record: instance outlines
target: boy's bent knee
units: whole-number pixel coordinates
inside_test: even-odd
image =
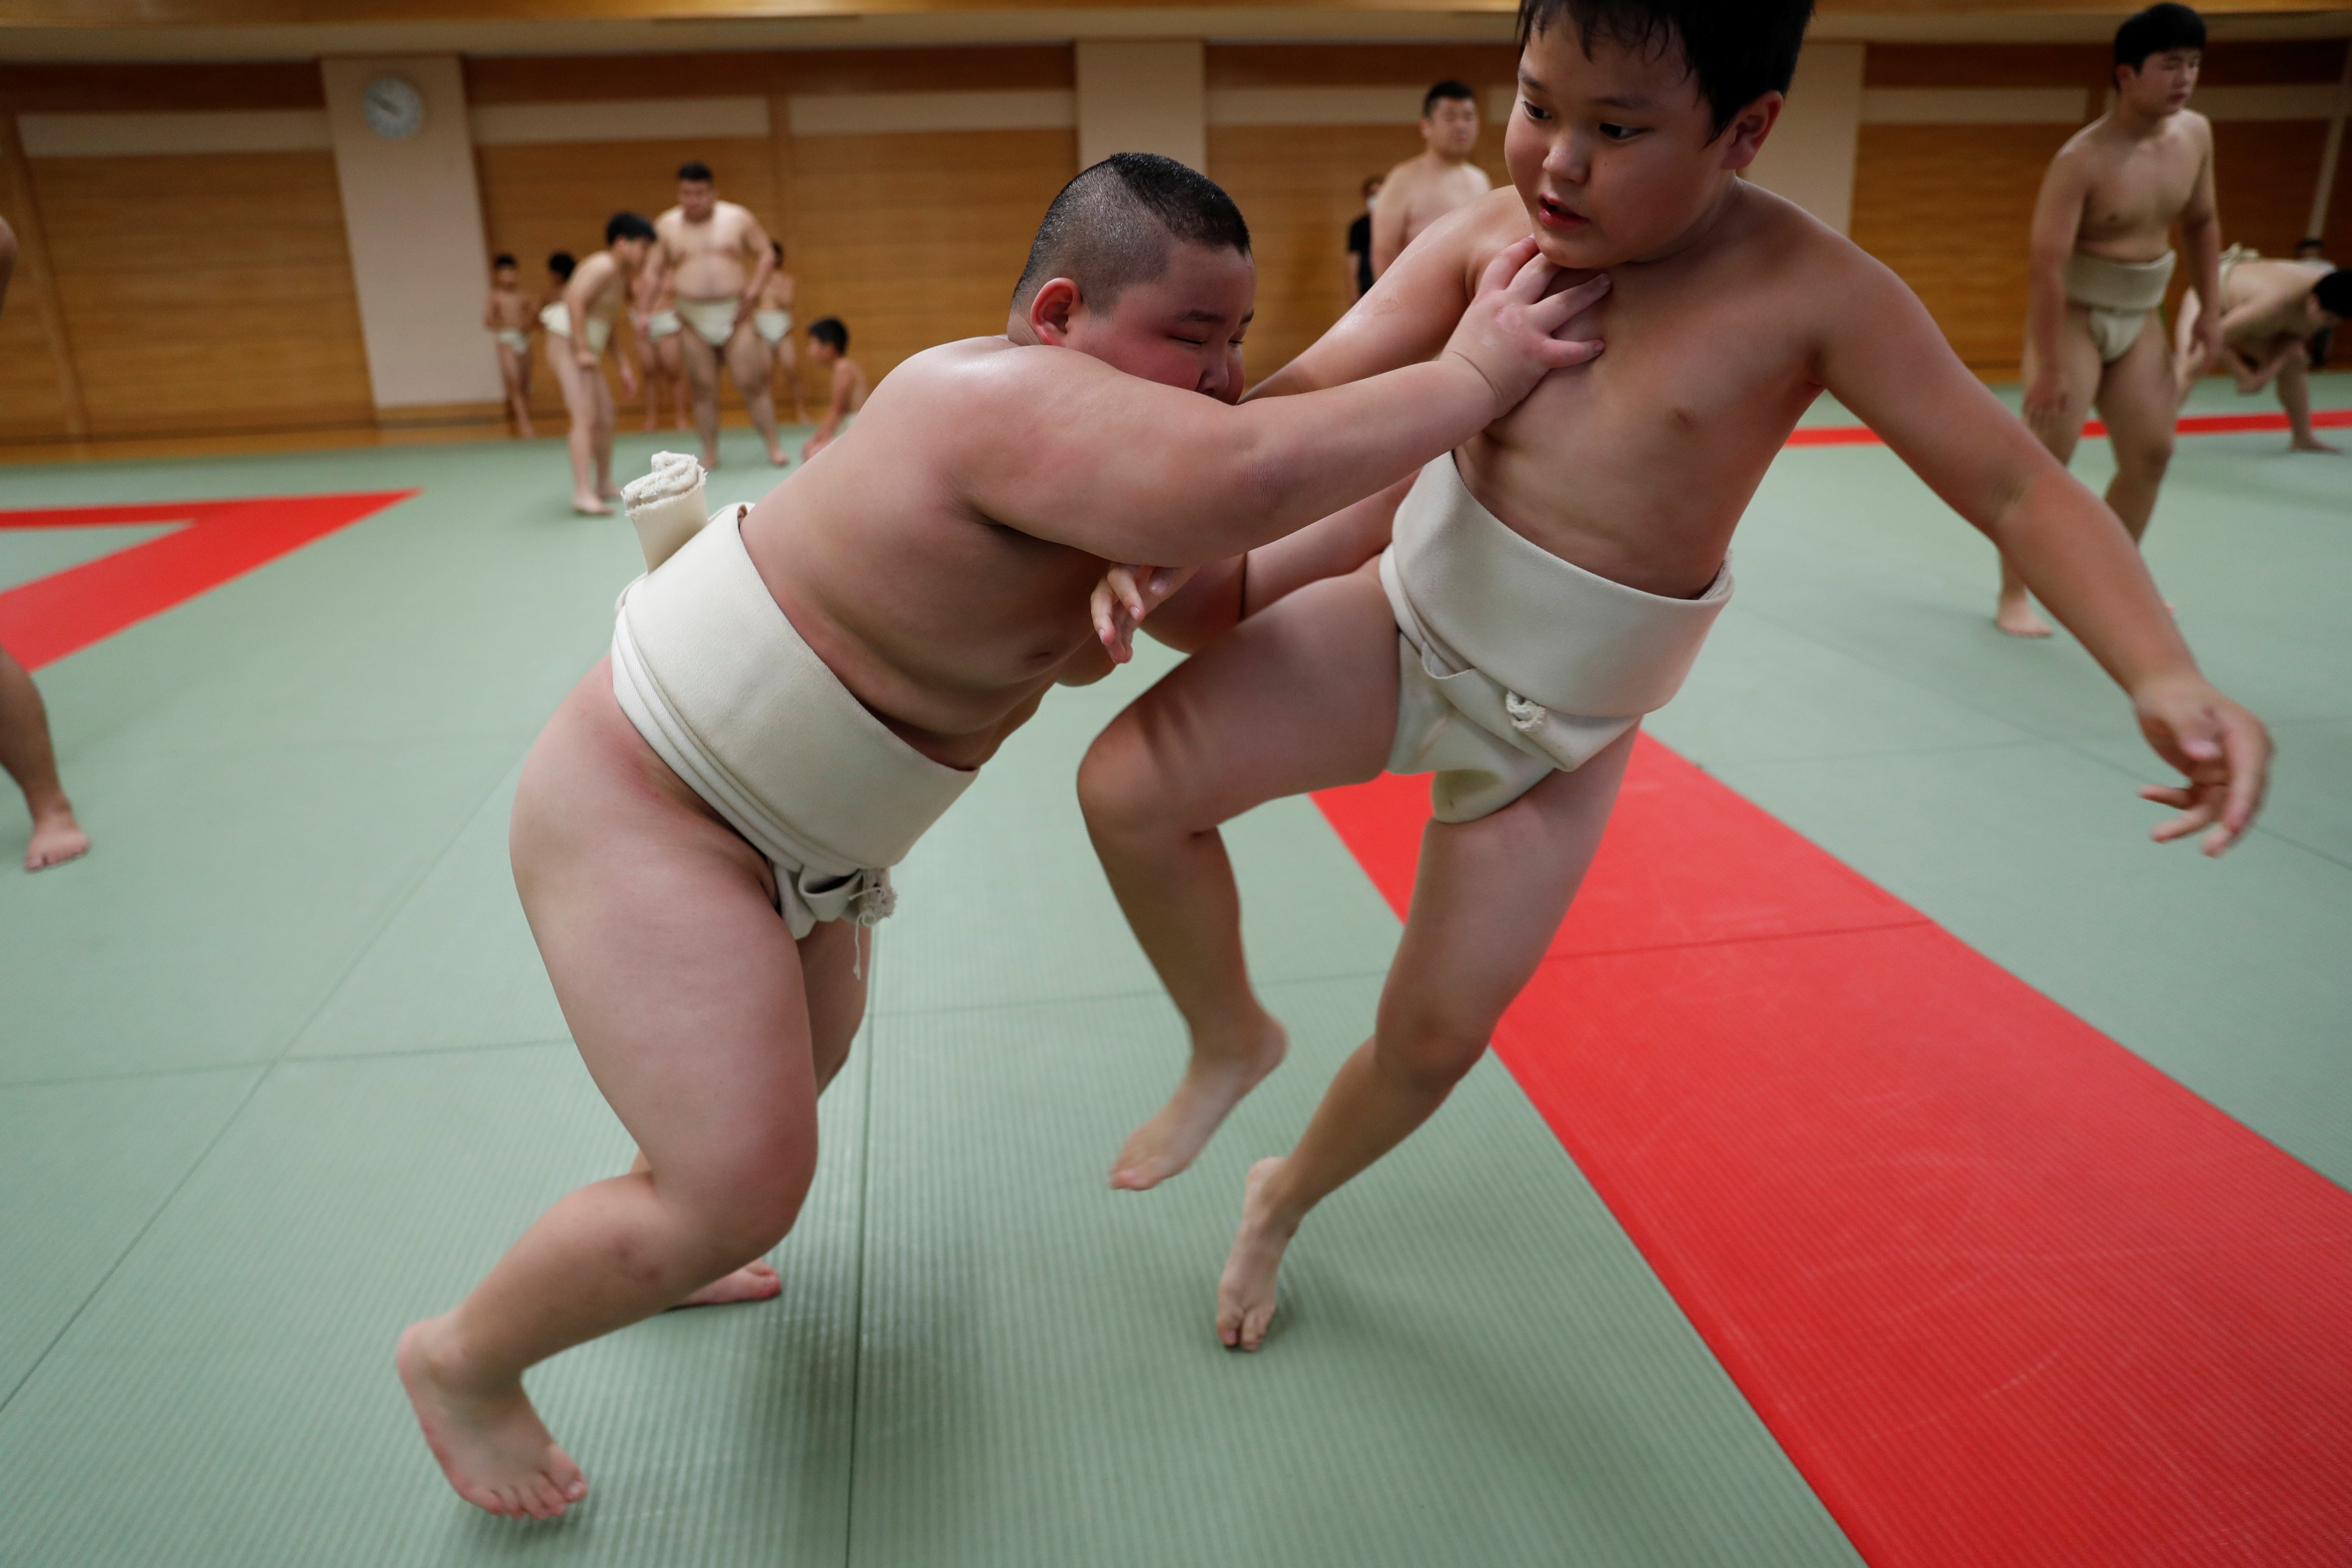
[[[1165,827],[1168,820],[1163,795],[1164,778],[1131,715],[1123,714],[1098,736],[1081,762],[1076,785],[1083,816],[1092,832],[1122,837]]]

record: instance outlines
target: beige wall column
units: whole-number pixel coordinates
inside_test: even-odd
[[[1808,44],[1801,58],[1783,113],[1748,175],[1753,182],[1790,200],[1843,234],[1850,228],[1862,105],[1864,45]]]
[[[1199,171],[1206,165],[1206,100],[1203,44],[1198,39],[1160,42],[1080,41],[1075,46],[1079,163],[1083,169],[1118,151],[1162,153]]]
[[[374,402],[384,412],[498,402],[503,394],[496,360],[480,324],[488,258],[462,75],[456,56],[331,58],[321,62],[331,132]],[[425,101],[421,127],[398,141],[379,136],[364,121],[362,105],[365,85],[384,75],[406,79]]]

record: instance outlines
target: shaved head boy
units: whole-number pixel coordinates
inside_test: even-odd
[[[941,345],[903,362],[822,459],[797,469],[754,508],[726,508],[624,594],[611,652],[566,698],[526,761],[513,809],[511,855],[525,911],[583,1060],[641,1151],[635,1169],[569,1195],[539,1220],[459,1307],[404,1334],[397,1364],[431,1449],[459,1495],[497,1514],[552,1518],[586,1495],[586,1482],[524,1395],[523,1371],[556,1352],[688,1300],[774,1293],[773,1273],[751,1266],[792,1227],[815,1165],[816,1097],[844,1061],[866,1003],[860,932],[891,911],[888,871],[1055,683],[1095,679],[1110,667],[1090,629],[1087,600],[1108,559],[1212,560],[1308,523],[1471,437],[1555,369],[1598,351],[1552,336],[1598,289],[1560,290],[1529,243],[1502,250],[1471,306],[1422,363],[1322,395],[1235,407],[1255,282],[1246,229],[1223,191],[1169,159],[1125,153],[1082,173],[1054,203],[1002,336]]]
[[[2205,832],[2214,854],[2247,829],[2261,798],[2269,751],[2263,726],[2201,676],[2123,528],[1959,363],[1917,300],[1884,266],[1789,202],[1739,178],[1772,130],[1793,72],[1811,0],[1522,0],[1519,95],[1505,133],[1513,184],[1436,225],[1323,340],[1259,389],[1251,401],[1344,384],[1434,353],[1483,270],[1531,239],[1570,278],[1605,273],[1614,286],[1591,314],[1609,353],[1547,381],[1503,419],[1425,467],[1395,510],[1393,542],[1376,565],[1307,584],[1246,617],[1140,698],[1097,739],[1080,773],[1080,801],[1114,891],[1191,1030],[1192,1059],[1175,1094],[1117,1156],[1112,1184],[1144,1189],[1186,1168],[1231,1107],[1282,1059],[1284,1032],[1251,989],[1219,824],[1267,799],[1392,773],[1433,773],[1433,806],[1409,915],[1370,1039],[1345,1064],[1292,1153],[1253,1168],[1216,1304],[1223,1342],[1255,1350],[1273,1319],[1282,1255],[1309,1210],[1409,1134],[1484,1053],[1496,1021],[1541,961],[1598,845],[1643,716],[1671,699],[1731,590],[1727,547],[1746,506],[1801,414],[1825,389],[1866,421],[1947,502],[2002,548],[2127,693],[2145,737],[2187,784],[2142,793],[2179,809],[2156,837]],[[1205,574],[1230,615],[1250,608],[1248,577]]]

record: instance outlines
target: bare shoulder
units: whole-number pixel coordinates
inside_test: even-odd
[[[1728,275],[1748,280],[1760,299],[1769,297],[1769,314],[1821,343],[1843,323],[1871,327],[1889,308],[1907,313],[1916,299],[1892,270],[1846,237],[1788,199],[1757,186],[1743,186],[1741,207],[1726,233],[1718,261],[1728,264]]]
[[[1475,281],[1497,253],[1533,233],[1526,208],[1514,186],[1496,188],[1453,211],[1429,226],[1414,243],[1448,252],[1475,291]]]

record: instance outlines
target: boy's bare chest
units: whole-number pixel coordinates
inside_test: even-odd
[[[2184,137],[2168,136],[2153,142],[2124,148],[2102,149],[2095,154],[2080,230],[2084,240],[2109,240],[2169,227],[2194,197],[2200,163],[2200,152]]]

